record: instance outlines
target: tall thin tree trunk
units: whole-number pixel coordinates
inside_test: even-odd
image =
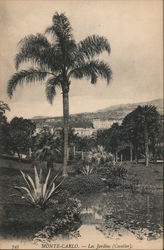
[[[63,112],[64,128],[64,147],[63,164],[63,176],[68,176],[67,162],[68,156],[67,157],[68,151],[68,136],[69,120],[69,100],[68,91],[64,91],[63,94]]]
[[[134,152],[135,156],[135,163],[138,164],[138,146],[135,146]]]
[[[133,160],[133,152],[132,143],[130,143],[130,162],[134,161]]]
[[[123,154],[121,152],[121,164],[123,159]]]
[[[76,154],[76,149],[74,145],[73,147],[73,154],[74,158]]]
[[[81,155],[81,159],[84,160],[84,154],[82,150]]]
[[[145,140],[145,165],[148,166],[149,164],[149,152],[148,139],[148,135],[146,125],[145,126],[144,132]]]
[[[117,164],[118,161],[118,152],[116,151],[115,156],[115,160]]]
[[[154,164],[156,162],[155,157],[156,152],[155,151],[155,139],[153,138],[152,146],[152,150],[153,160]]]

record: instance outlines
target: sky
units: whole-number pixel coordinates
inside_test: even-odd
[[[0,99],[8,103],[10,107],[11,111],[6,113],[9,120],[15,116],[30,118],[34,116],[57,116],[62,115],[62,96],[59,90],[52,106],[47,102],[44,90],[44,83],[39,83],[24,84],[23,87],[17,87],[12,99],[8,98],[6,90],[8,81],[15,72],[14,61],[15,56],[18,51],[18,42],[24,37],[30,34],[43,33],[48,26],[52,24],[52,17],[55,12],[64,12],[70,21],[72,27],[75,40],[78,42],[89,35],[95,34],[105,36],[109,41],[111,48],[111,52],[110,56],[104,53],[101,58],[109,64],[113,73],[113,77],[108,87],[105,82],[100,78],[95,86],[91,85],[86,79],[80,80],[72,80],[70,92],[70,114],[74,113],[94,111],[113,105],[126,103],[141,102],[161,98],[163,97],[163,51],[162,24],[163,20],[162,11],[162,0],[77,0],[49,0],[44,1],[36,0],[0,0],[0,28],[1,32],[0,51]]]

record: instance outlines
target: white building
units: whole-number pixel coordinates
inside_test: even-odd
[[[74,134],[75,134],[81,137],[90,136],[92,136],[96,131],[96,129],[90,128],[74,128]]]
[[[116,122],[120,124],[121,122],[121,120],[103,120],[96,118],[97,119],[93,119],[93,123],[94,129],[98,130],[99,129],[107,129],[111,127],[113,123],[117,123]]]

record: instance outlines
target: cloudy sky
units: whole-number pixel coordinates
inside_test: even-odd
[[[0,53],[0,99],[8,103],[11,109],[7,114],[9,119],[15,116],[31,117],[43,115],[50,116],[62,115],[62,96],[60,90],[56,97],[53,105],[48,104],[44,91],[44,84],[37,83],[22,87],[18,87],[11,101],[7,96],[6,90],[8,80],[15,71],[14,64],[14,58],[17,51],[17,44],[25,35],[40,33],[44,32],[45,28],[51,24],[52,16],[56,11],[65,13],[69,19],[73,28],[74,38],[79,41],[89,35],[94,34],[103,35],[109,40],[111,47],[111,56],[103,54],[102,58],[111,65],[113,73],[113,78],[108,87],[105,82],[100,79],[95,86],[91,85],[86,79],[80,80],[72,80],[70,95],[70,113],[93,111],[116,104],[137,102],[151,100],[161,98],[163,94],[163,77],[162,27],[162,0],[156,0],[90,0],[77,1],[69,0],[50,0],[43,1],[37,0],[0,0],[0,28],[1,32]]]

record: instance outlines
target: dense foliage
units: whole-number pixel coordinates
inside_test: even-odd
[[[61,189],[66,190],[72,194],[80,194],[97,192],[101,191],[104,187],[104,184],[101,178],[97,174],[85,175],[81,175],[83,174],[75,176],[69,177],[62,183]]]
[[[45,215],[46,219],[48,216],[49,220],[46,226],[42,230],[35,234],[34,241],[35,243],[46,240],[50,240],[54,237],[60,234],[69,236],[72,232],[74,232],[80,227],[81,223],[80,213],[81,209],[81,204],[79,200],[74,198],[71,198],[67,192],[63,192],[58,196],[56,200],[51,200],[51,204],[49,208],[45,211]]]
[[[161,135],[160,130],[161,132],[162,125],[160,120],[160,116],[155,107],[150,105],[151,106],[139,106],[134,110],[127,115],[123,120],[121,125],[114,123],[109,129],[103,130],[98,131],[97,136],[97,140],[98,144],[103,145],[107,151],[112,153],[115,155],[115,159],[117,162],[118,158],[123,159],[127,160],[127,159],[131,160],[141,158],[145,157],[145,162],[148,167],[150,155],[151,152],[151,158],[155,159],[156,150],[156,146],[160,140]]]

